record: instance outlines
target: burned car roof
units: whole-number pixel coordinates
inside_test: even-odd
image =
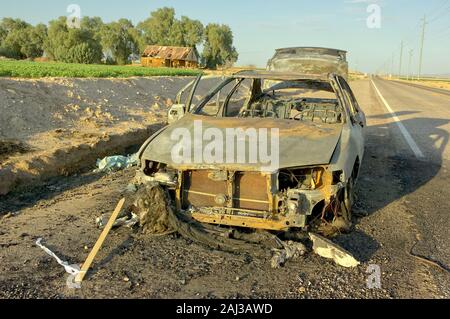
[[[346,55],[348,51],[337,49],[332,48],[316,47],[289,47],[287,48],[282,48],[276,49],[276,53],[279,54],[285,54],[283,53],[290,54],[308,53],[319,54],[323,54],[339,56]]]
[[[278,72],[297,72],[305,74],[327,74],[332,73],[340,75],[346,79],[348,78],[349,69],[347,59],[347,52],[343,50],[327,48],[313,47],[293,47],[289,48],[283,48],[277,49],[275,55],[268,61],[267,70]]]
[[[233,78],[250,79],[262,79],[284,81],[306,81],[310,80],[315,81],[323,81],[321,82],[329,81],[329,74],[306,74],[291,72],[262,71],[247,70],[249,71],[243,71],[236,73],[232,76]]]

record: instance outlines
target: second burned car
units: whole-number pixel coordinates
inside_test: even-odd
[[[141,165],[138,175],[139,183],[157,183],[166,188],[178,213],[186,215],[202,223],[278,231],[286,231],[290,229],[307,230],[312,222],[323,221],[336,222],[341,225],[350,225],[354,191],[364,153],[364,143],[363,130],[366,124],[365,117],[345,79],[337,74],[302,74],[286,72],[258,71],[243,71],[224,79],[203,97],[198,94],[201,84],[211,80],[199,78],[182,90],[177,98],[177,103],[169,112],[169,125],[152,136],[142,147],[139,153]],[[277,142],[275,150],[278,156],[275,167],[267,168],[267,163],[250,153],[256,148],[251,132],[275,129],[277,133],[271,143]],[[216,136],[227,136],[229,129],[239,129],[233,139],[233,147],[229,147],[230,140],[223,140],[223,152],[215,148],[215,158],[225,159],[215,162],[195,158],[195,154],[204,149]],[[239,145],[245,149],[245,155],[239,160],[226,161],[235,157]],[[189,155],[189,160],[180,160],[177,155],[181,149]],[[180,144],[180,131],[193,139]],[[205,138],[204,131],[216,132]]]

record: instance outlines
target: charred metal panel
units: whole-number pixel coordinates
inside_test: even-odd
[[[227,182],[223,181],[214,180],[210,178],[210,171],[202,170],[194,171],[185,172],[183,190],[185,208],[189,206],[200,207],[224,207],[226,203],[218,203],[216,199],[220,196],[226,197],[228,195]]]
[[[267,180],[266,176],[256,172],[255,173],[249,172],[241,173],[236,173],[235,186],[234,202],[236,208],[252,210],[270,211],[269,202],[269,196],[267,190]]]
[[[194,207],[227,207],[228,202],[232,208],[247,210],[266,211],[270,211],[270,200],[267,185],[267,177],[258,172],[239,172],[235,174],[229,174],[235,178],[228,180],[228,172],[224,172],[224,178],[221,178],[220,171],[198,170],[193,171],[184,172],[183,193],[183,208]]]

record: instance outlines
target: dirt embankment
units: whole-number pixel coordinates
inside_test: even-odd
[[[110,79],[43,79],[35,80],[13,79],[0,79],[0,195],[6,194],[17,187],[32,184],[47,178],[67,174],[71,174],[94,164],[97,158],[116,153],[125,153],[130,146],[141,144],[165,122],[166,113],[178,91],[193,79],[185,77],[181,78],[159,77],[153,78]]]

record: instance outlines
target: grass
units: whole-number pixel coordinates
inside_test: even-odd
[[[39,62],[8,60],[0,60],[0,77],[13,77],[30,78],[53,77],[98,78],[123,78],[141,76],[145,77],[158,76],[195,76],[202,71],[185,69],[161,68],[149,68],[137,66],[120,66],[74,64],[54,62]]]

